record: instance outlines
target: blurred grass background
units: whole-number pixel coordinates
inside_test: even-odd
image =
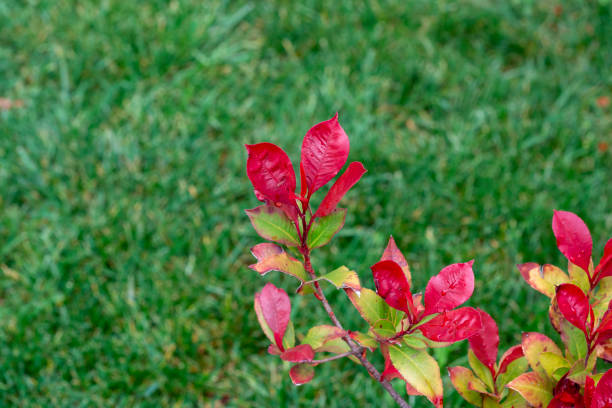
[[[393,406],[389,396],[352,362],[334,362],[317,368],[316,380],[297,389],[289,383],[288,366],[266,353],[267,341],[257,326],[251,296],[269,280],[290,290],[295,283],[274,273],[262,279],[246,267],[253,261],[248,249],[259,241],[242,210],[258,205],[246,177],[244,143],[268,141],[282,145],[297,164],[302,136],[309,127],[338,113],[351,141],[350,160],[361,160],[369,171],[343,202],[350,209],[345,230],[313,259],[321,272],[344,264],[358,271],[364,284],[372,287],[368,266],[376,262],[391,232],[411,264],[416,289],[445,265],[474,258],[477,286],[469,305],[485,308],[499,323],[503,349],[519,341],[521,331],[538,330],[554,336],[546,318],[547,298],[527,288],[513,265],[527,261],[565,265],[550,229],[552,209],[572,210],[583,217],[592,230],[596,261],[612,230],[612,22],[611,6],[605,1],[425,1],[373,0],[234,2],[213,0],[131,1],[3,0],[0,4],[0,97],[6,98],[0,121],[0,405],[25,407],[292,406]],[[298,335],[312,325],[329,322],[314,298],[292,298]],[[331,300],[347,327],[356,330],[366,328],[343,294],[330,292]],[[436,352],[446,379],[446,365],[466,364],[464,342]],[[445,378],[447,407],[465,406]],[[410,398],[415,407],[429,406],[422,398]]]

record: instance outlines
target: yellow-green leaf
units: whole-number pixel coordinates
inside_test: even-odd
[[[487,391],[491,392],[494,391],[493,377],[490,370],[478,359],[474,353],[471,348],[468,351],[468,361],[471,367],[474,372],[482,381],[487,387]]]
[[[507,387],[518,392],[529,404],[536,408],[542,408],[547,407],[553,396],[552,393],[552,385],[544,375],[534,371],[525,373],[516,378],[507,385]]]
[[[325,280],[331,283],[338,289],[344,289],[349,288],[357,292],[361,292],[361,287],[358,275],[355,271],[350,270],[345,266],[341,266],[333,271],[320,277]]]
[[[474,405],[479,407],[482,406],[483,397],[480,393],[473,390],[474,386],[470,387],[471,384],[478,383],[484,388],[485,386],[474,374],[472,371],[465,367],[457,366],[459,367],[449,367],[448,369],[451,381],[454,387],[465,400]]]
[[[550,378],[558,382],[558,378],[554,377],[555,372],[561,368],[570,368],[570,363],[566,359],[559,355],[555,353],[547,352],[543,352],[540,356],[539,361],[549,378]]]
[[[425,350],[418,350],[407,347],[400,347],[392,344],[389,348],[389,355],[393,365],[411,387],[428,398],[436,407],[442,407],[443,397],[443,389],[438,364]]]
[[[556,354],[562,357],[563,355],[561,351],[555,343],[549,338],[541,333],[533,332],[524,333],[522,339],[522,346],[523,352],[533,370],[541,374],[546,375],[546,372],[542,366],[540,359],[542,353],[547,352]]]

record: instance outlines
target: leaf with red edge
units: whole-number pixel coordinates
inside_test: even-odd
[[[255,308],[258,319],[265,333],[266,331],[267,326],[272,333],[274,343],[283,351],[282,340],[290,320],[291,308],[289,297],[285,291],[276,287],[271,283],[267,283],[261,291],[255,294]]]
[[[280,247],[271,243],[262,243],[252,247],[251,252],[258,262],[248,267],[258,272],[262,276],[271,271],[279,271],[289,275],[293,276],[303,282],[309,279],[302,262],[290,256]]]
[[[344,196],[359,180],[366,172],[366,170],[360,162],[351,162],[345,172],[336,180],[319,206],[315,214],[315,217],[323,216],[327,215],[333,211]]]
[[[310,328],[305,338],[303,339],[302,344],[308,344],[316,351],[330,341],[344,336],[347,333],[335,326],[327,325],[320,325]]]
[[[448,311],[462,304],[469,299],[473,292],[474,288],[474,274],[472,268],[473,260],[466,263],[458,263],[447,266],[430,279],[426,287],[424,300],[425,304],[425,313],[429,314]]]
[[[572,212],[562,211],[554,211],[552,226],[553,231],[557,241],[558,248],[569,261],[588,272],[590,260],[592,252],[592,239],[588,228],[582,219]]]
[[[570,279],[566,272],[555,266],[551,265],[540,265],[536,263],[531,262],[517,265],[518,269],[525,280],[531,287],[551,298],[555,295],[555,286],[564,283],[569,282]]]
[[[334,117],[329,120],[320,123],[312,127],[306,134],[302,144],[301,159],[308,187],[309,196],[311,195],[335,176],[344,165],[348,157],[350,146],[348,137],[338,122],[338,113]]]
[[[524,356],[523,350],[521,345],[517,345],[508,349],[502,356],[498,370],[498,375],[505,373],[508,366],[510,364],[517,359]]]
[[[604,248],[604,253],[599,263],[595,269],[594,274],[596,278],[595,284],[599,282],[604,277],[612,276],[612,237],[606,244]]]
[[[546,372],[541,363],[540,360],[542,353],[549,352],[562,356],[564,356],[559,348],[549,337],[537,332],[529,332],[527,333],[523,333],[522,338],[522,346],[523,352],[533,370],[546,376]]]
[[[385,301],[388,305],[396,309],[410,314],[410,309],[412,309],[412,295],[410,291],[410,286],[402,269],[397,263],[391,260],[385,260],[378,262],[371,267],[377,292]]]
[[[481,380],[476,377],[472,371],[467,368],[460,366],[455,367],[449,367],[448,370],[451,381],[454,387],[465,400],[476,406],[482,406],[483,396],[478,392],[472,389],[482,386],[482,389],[486,387]],[[477,384],[477,387],[474,387],[473,384]]]
[[[588,299],[582,290],[575,285],[567,283],[557,287],[556,293],[556,297],[559,308],[564,317],[573,325],[586,333],[585,326],[587,318],[589,314],[589,308],[590,308]]]
[[[609,369],[601,378],[597,384],[591,398],[591,408],[608,408],[612,406],[612,369]]]
[[[292,381],[294,385],[298,386],[310,382],[314,377],[314,369],[311,365],[305,364],[295,364],[290,370],[289,374]]]
[[[314,351],[310,344],[301,344],[285,351],[279,357],[285,361],[300,363],[303,362],[311,362],[314,358]]]
[[[520,375],[508,384],[507,387],[516,391],[531,405],[537,408],[542,408],[547,407],[553,396],[552,393],[552,387],[545,376],[537,372],[529,372]]]
[[[394,236],[390,236],[389,241],[381,257],[380,261],[389,260],[396,262],[401,268],[405,275],[409,285],[411,285],[411,273],[406,259],[397,246],[393,237]]]
[[[279,147],[271,143],[258,143],[260,144],[245,145],[248,152],[247,167],[247,174],[254,188],[259,194],[258,199],[264,198],[274,203],[278,202],[290,204],[294,204],[296,181],[294,170],[291,161],[285,152]]]
[[[484,365],[488,367],[492,375],[494,375],[494,367],[497,360],[498,347],[499,343],[499,334],[498,327],[494,319],[487,313],[482,310],[477,309],[480,314],[482,325],[482,329],[476,334],[468,339],[470,347],[476,356]]]
[[[255,208],[245,210],[255,230],[262,238],[284,244],[288,246],[298,246],[300,243],[297,233],[297,229],[295,225],[282,209],[271,205],[262,205]]]
[[[439,342],[455,342],[469,338],[479,332],[482,328],[481,316],[478,310],[471,307],[464,307],[457,309],[442,313],[424,324],[418,327],[426,338]]]
[[[418,350],[407,347],[399,347],[392,344],[389,348],[389,356],[392,364],[406,382],[416,391],[425,396],[437,407],[443,407],[443,390],[438,363],[428,354],[426,350]]]

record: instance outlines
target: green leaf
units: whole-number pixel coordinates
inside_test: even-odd
[[[516,378],[507,385],[507,387],[518,392],[528,403],[537,408],[542,408],[547,407],[553,396],[552,393],[552,385],[544,375],[534,371],[525,373]]]
[[[390,308],[381,297],[371,290],[363,287],[359,293],[349,289],[345,291],[353,304],[363,318],[372,326],[378,321],[384,319],[388,319],[391,317]]]
[[[560,319],[561,337],[569,353],[569,357],[572,363],[578,360],[581,360],[585,358],[587,353],[588,347],[584,333],[579,329],[574,326],[565,319]]]
[[[582,268],[570,262],[568,264],[568,270],[570,279],[570,283],[571,283],[577,286],[581,289],[586,293],[590,290],[590,285],[588,276],[586,272]]]
[[[341,338],[336,338],[328,341],[317,349],[317,352],[328,352],[338,354],[344,353],[350,351],[350,348],[346,342]]]
[[[343,227],[347,211],[346,209],[337,209],[328,215],[316,218],[312,225],[308,234],[307,245],[309,249],[320,247],[328,243],[339,230]]]
[[[281,209],[270,205],[263,205],[252,209],[245,210],[254,228],[262,238],[284,244],[288,246],[299,246],[299,241],[296,226]]]
[[[423,336],[421,332],[414,332],[410,334],[402,337],[402,342],[409,347],[417,349],[428,349],[428,340]]]
[[[335,339],[340,338],[346,334],[344,331],[334,326],[328,325],[321,325],[310,328],[306,336],[302,341],[301,344],[309,344],[316,351],[317,351],[328,342]]]
[[[386,339],[393,337],[396,334],[395,327],[391,321],[387,319],[382,319],[378,321],[373,325],[372,324],[371,330],[377,338]]]
[[[248,267],[256,271],[262,276],[271,271],[278,271],[293,276],[303,282],[309,279],[302,262],[290,256],[280,247],[271,243],[262,243],[252,247],[251,252],[258,262]]]
[[[295,337],[294,326],[291,320],[289,323],[287,327],[287,329],[283,338],[282,342],[285,349],[289,349],[295,346]]]
[[[559,355],[555,353],[547,352],[543,352],[539,357],[540,363],[544,369],[549,378],[550,378],[558,382],[559,378],[554,377],[555,372],[561,368],[570,368],[570,363],[566,359]]]
[[[510,391],[501,404],[501,408],[528,408],[529,406],[523,397],[515,391],[511,390]]]
[[[389,348],[389,355],[393,365],[411,387],[428,398],[436,407],[442,407],[443,395],[442,383],[437,362],[424,350],[418,350],[407,347],[400,347],[392,344]]]
[[[493,378],[490,370],[478,359],[474,353],[471,348],[468,351],[468,361],[471,367],[474,372],[487,387],[487,391],[492,392],[494,391],[494,387]]]
[[[470,385],[474,383],[479,383],[484,389],[485,385],[474,375],[472,371],[464,367],[459,366],[457,367],[449,367],[448,369],[451,381],[454,387],[464,399],[470,403],[479,407],[482,406],[483,396],[478,392],[474,391]]]
[[[507,367],[505,372],[497,377],[496,381],[497,389],[502,389],[508,383],[513,380],[528,369],[529,365],[527,359],[524,357],[520,357],[511,362]]]
[[[361,287],[360,283],[359,278],[356,272],[350,270],[345,266],[341,266],[333,271],[320,277],[320,279],[324,279],[328,281],[334,285],[338,289],[342,289],[349,288],[357,292],[361,292]]]
[[[500,408],[500,406],[499,402],[490,396],[486,395],[487,396],[484,396],[482,408]]]

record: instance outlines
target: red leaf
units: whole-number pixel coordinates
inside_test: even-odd
[[[381,344],[381,351],[383,355],[385,360],[385,364],[384,369],[381,375],[383,380],[391,381],[392,379],[399,378],[406,381],[399,372],[393,365],[389,356],[388,345],[384,344]]]
[[[559,249],[569,261],[588,272],[592,250],[592,239],[588,228],[581,218],[574,213],[563,211],[555,211],[553,217],[552,228],[557,241],[557,245]]]
[[[306,134],[303,141],[301,155],[301,159],[308,187],[308,194],[311,195],[335,176],[344,165],[348,157],[350,145],[348,137],[338,122],[338,113],[332,119],[322,122],[312,127]]]
[[[274,203],[282,203],[295,205],[294,199],[296,184],[295,174],[290,160],[286,153],[279,147],[271,143],[260,143],[252,145],[245,145],[248,152],[247,167],[247,174],[256,192],[257,198],[263,201],[268,200]]]
[[[298,363],[305,362],[309,362],[313,360],[314,356],[314,351],[310,344],[301,344],[285,351],[280,355],[281,359],[286,361]]]
[[[600,281],[604,277],[612,276],[612,238],[606,244],[604,250],[604,254],[596,268],[595,267],[594,275],[596,278],[596,283]]]
[[[295,385],[301,385],[309,382],[313,379],[314,375],[314,370],[312,366],[307,364],[295,364],[290,370],[289,374],[292,381]]]
[[[462,304],[469,299],[473,292],[474,288],[474,276],[472,268],[473,260],[466,263],[459,263],[450,265],[442,269],[439,274],[431,278],[428,283],[425,292],[425,309],[427,314],[442,312],[450,310]]]
[[[609,369],[601,378],[598,383],[592,395],[591,404],[591,408],[608,408],[612,406],[612,369]]]
[[[585,326],[589,311],[589,304],[588,299],[582,290],[575,285],[567,283],[558,286],[556,292],[556,297],[559,308],[564,317],[574,326],[585,332]]]
[[[412,310],[412,296],[410,292],[410,286],[401,268],[396,262],[389,260],[380,261],[371,267],[378,295],[382,297],[388,305],[398,310],[406,312],[410,315],[409,306]]]
[[[584,396],[583,395],[584,403],[586,408],[590,408],[592,399],[593,393],[595,389],[595,385],[594,380],[590,377],[587,376],[585,381]]]
[[[500,365],[497,374],[498,376],[506,372],[508,365],[517,359],[523,357],[524,353],[521,345],[516,345],[507,350],[503,355],[500,361]]]
[[[410,286],[411,283],[411,275],[408,264],[405,258],[397,246],[393,237],[390,236],[388,244],[383,253],[380,260],[391,260],[397,263],[402,269]]]
[[[481,316],[478,310],[470,307],[464,307],[458,309],[445,312],[435,317],[431,320],[419,327],[424,336],[431,340],[439,342],[454,342],[466,339],[478,333],[482,328]]]
[[[605,331],[612,330],[612,300],[611,300],[608,305],[608,309],[606,311],[603,315],[599,323],[598,329],[597,330],[602,332]]]
[[[284,349],[282,345],[282,340],[290,320],[291,306],[289,298],[286,292],[279,288],[275,287],[272,283],[267,283],[261,291],[255,294],[255,302],[258,302],[261,308],[264,319],[267,324],[272,331],[275,339],[276,345],[282,350]]]
[[[354,184],[356,184],[366,171],[363,165],[358,162],[351,162],[345,172],[337,179],[321,203],[315,214],[318,217],[327,215],[332,212],[343,197]]]
[[[480,314],[482,325],[482,329],[475,335],[469,338],[469,344],[475,355],[482,363],[488,367],[492,375],[495,375],[494,368],[497,358],[499,339],[498,327],[494,319],[487,313],[479,309],[477,309]]]

